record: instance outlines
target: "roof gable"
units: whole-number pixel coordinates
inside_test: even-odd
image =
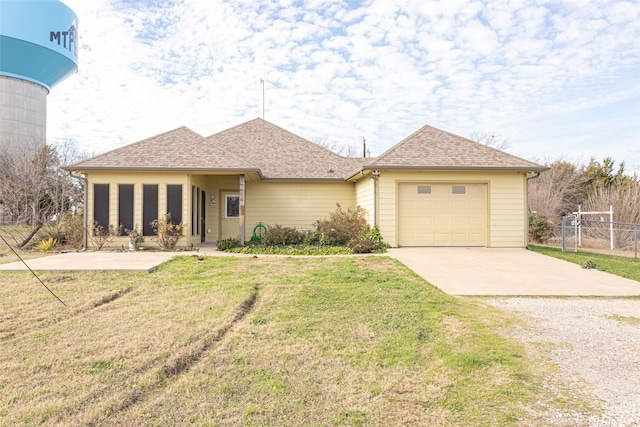
[[[378,157],[372,162],[366,165],[367,168],[383,168],[440,169],[504,169],[533,171],[547,169],[537,164],[448,132],[429,126],[424,126]]]
[[[242,159],[245,163],[261,170],[264,177],[274,179],[344,179],[348,173],[353,171],[353,163],[352,159],[345,158],[308,140],[260,118],[252,120],[210,136],[206,138],[207,143],[221,149],[226,153],[233,153]]]

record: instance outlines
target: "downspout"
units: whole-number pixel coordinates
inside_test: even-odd
[[[88,198],[88,182],[85,174],[80,174],[77,175],[70,171],[70,176],[77,179],[82,181],[83,189],[83,246],[81,251],[86,251],[88,247],[88,237],[87,233],[88,229],[87,220]]]
[[[87,220],[88,198],[88,183],[86,175],[82,175],[83,185],[84,187],[83,196],[83,246],[82,251],[86,251],[88,246],[88,234],[87,236],[88,230]]]
[[[533,175],[526,177],[526,234],[526,248],[529,249],[530,226],[530,219],[529,196],[529,181],[537,178],[540,176],[540,172],[534,172]]]

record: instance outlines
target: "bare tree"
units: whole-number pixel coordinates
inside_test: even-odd
[[[589,194],[585,202],[584,207],[584,211],[608,211],[611,205],[613,208],[616,222],[636,223],[640,223],[640,184],[636,181],[629,181],[625,184],[614,186],[600,185],[594,188]]]
[[[584,197],[582,172],[581,167],[562,158],[551,161],[547,161],[543,164],[550,167],[549,171],[542,172],[539,177],[530,181],[528,189],[529,201],[529,209],[539,215],[542,215],[552,220],[558,220],[566,213],[574,211],[578,205],[582,202]]]
[[[66,171],[62,168],[66,165],[77,162],[89,156],[87,154],[78,150],[77,145],[70,140],[61,140],[56,142],[52,149],[51,161],[48,165],[47,173],[48,181],[48,200],[50,204],[47,210],[48,214],[53,217],[61,217],[65,212],[78,210],[82,206],[83,198],[83,189],[82,178]]]
[[[328,137],[324,136],[325,137],[316,137],[311,139],[312,142],[321,147],[331,151],[335,153],[344,157],[361,157],[363,153],[362,145],[356,142],[352,144],[341,145],[336,142],[329,142]]]
[[[60,219],[65,212],[81,203],[82,189],[79,181],[63,170],[62,166],[82,157],[74,145],[67,141],[55,146],[47,145],[35,152],[28,147],[17,148],[0,152],[0,205],[2,212],[10,217],[14,228],[14,240],[19,248],[25,246],[44,225]],[[25,224],[32,227],[25,237],[23,232]]]
[[[492,147],[498,150],[504,151],[511,147],[511,143],[509,140],[498,135],[494,132],[476,131],[471,133],[469,139],[484,145]]]
[[[48,150],[44,148],[33,157],[27,150],[13,150],[0,153],[1,178],[0,183],[0,199],[4,212],[10,215],[13,223],[18,224],[39,222],[39,209],[40,199],[46,188],[46,162],[48,155]]]
[[[531,210],[550,219],[557,220],[563,215],[577,210],[578,206],[582,205],[586,210],[597,211],[608,210],[609,205],[613,205],[615,210],[621,213],[620,221],[627,222],[632,222],[640,220],[640,207],[636,206],[640,184],[637,177],[626,176],[623,162],[616,169],[614,160],[608,157],[599,162],[592,158],[586,166],[560,158],[543,163],[551,168],[529,182],[529,205]]]

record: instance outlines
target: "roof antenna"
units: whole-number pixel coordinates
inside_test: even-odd
[[[365,137],[361,138],[363,139],[363,157],[366,158],[367,156],[366,141]]]
[[[262,110],[263,114],[262,115],[263,121],[265,118],[265,93],[264,84],[265,82],[263,78],[261,78],[260,81],[262,85]]]

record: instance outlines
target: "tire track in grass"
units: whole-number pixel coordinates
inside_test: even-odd
[[[193,342],[167,358],[160,368],[155,376],[155,381],[142,387],[137,388],[124,397],[120,404],[110,406],[106,412],[97,415],[86,425],[93,426],[98,426],[103,424],[113,417],[126,413],[135,405],[150,398],[155,394],[161,392],[167,383],[174,380],[184,373],[188,371],[201,360],[205,353],[213,348],[225,338],[229,332],[241,322],[255,307],[259,296],[260,284],[255,284],[252,288],[249,296],[242,301],[234,311],[232,316],[219,328],[201,336]]]
[[[0,343],[4,343],[21,338],[29,333],[56,325],[60,323],[67,322],[81,315],[117,300],[132,291],[133,287],[129,286],[109,293],[97,300],[72,311],[65,316],[57,317],[56,318],[52,317],[47,321],[38,323],[32,323],[30,327],[21,328],[19,335],[16,330],[10,330],[8,333],[0,335]],[[0,330],[0,334],[6,331],[4,330]]]
[[[180,352],[169,358],[164,364],[160,372],[161,377],[168,378],[179,375],[187,370],[196,363],[209,348],[223,339],[232,327],[243,319],[251,310],[255,304],[258,296],[259,285],[255,284],[250,294],[236,309],[234,314],[229,322],[216,331],[211,334],[207,334],[195,342],[189,345]]]
[[[126,294],[132,291],[134,289],[131,287],[127,287],[106,295],[97,301],[95,301],[90,309],[92,308],[94,309],[106,304],[110,303],[120,298]],[[89,310],[84,310],[87,311]],[[75,313],[78,314],[80,313]]]

